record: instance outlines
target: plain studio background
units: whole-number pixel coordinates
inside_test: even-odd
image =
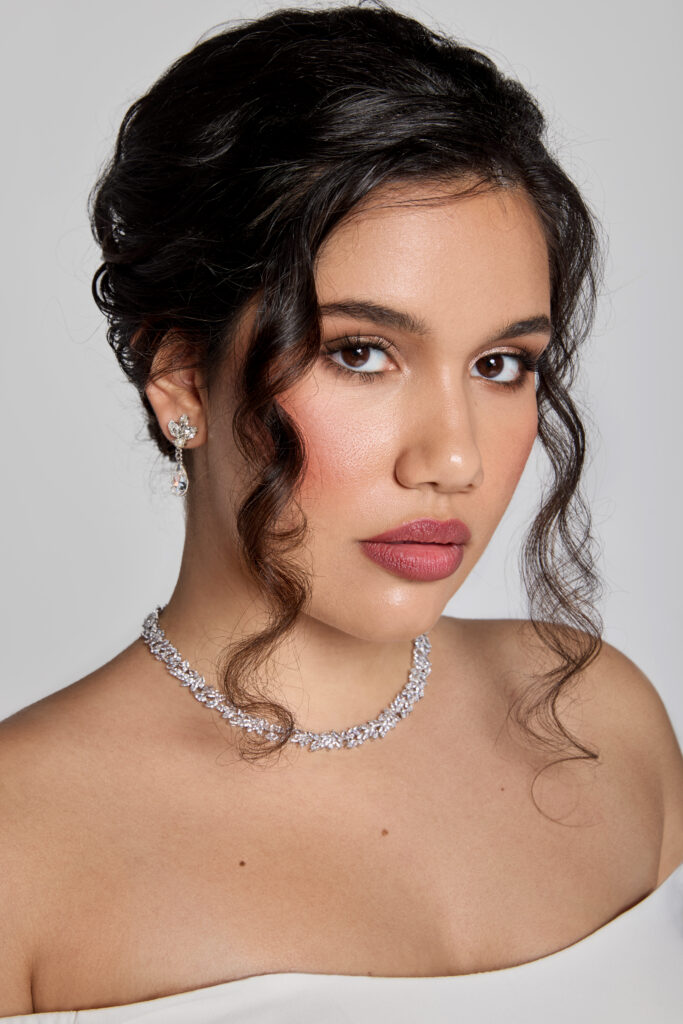
[[[183,536],[182,503],[169,492],[171,463],[158,456],[145,434],[140,406],[106,342],[103,321],[90,296],[90,279],[98,261],[86,218],[86,198],[127,107],[175,59],[218,22],[266,13],[282,4],[231,0],[59,0],[4,0],[1,47],[3,164],[3,259],[2,418],[3,459],[2,650],[6,660],[0,687],[0,718],[69,683],[108,660],[137,636],[146,613],[169,598],[179,568]],[[592,448],[585,482],[603,555],[605,637],[635,661],[658,687],[680,738],[683,734],[683,702],[678,655],[681,473],[679,414],[683,369],[680,357],[681,220],[680,59],[681,6],[672,0],[651,0],[646,9],[636,2],[519,0],[426,0],[423,6],[406,0],[396,5],[482,49],[534,91],[550,121],[554,148],[600,218],[610,239],[605,286],[594,337],[585,352],[580,397]],[[489,618],[526,616],[517,567],[520,543],[537,503],[544,460],[532,456],[515,498],[480,563],[447,609],[454,615]]]

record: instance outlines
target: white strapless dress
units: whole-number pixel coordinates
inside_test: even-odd
[[[45,1024],[276,1024],[370,1024],[384,1020],[404,1024],[580,1024],[683,1024],[683,863],[647,897],[594,932],[562,950],[518,966],[473,974],[432,977],[379,977],[275,972],[136,1003],[104,1008],[39,1013],[1,1018],[5,1021]]]

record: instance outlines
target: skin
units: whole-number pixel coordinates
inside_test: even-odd
[[[375,194],[330,236],[320,255],[316,279],[322,304],[358,298],[398,308],[422,321],[422,335],[336,315],[326,320],[323,348],[349,334],[384,338],[395,346],[392,357],[372,356],[383,378],[370,383],[344,377],[323,359],[282,400],[305,434],[311,458],[300,499],[312,533],[302,557],[313,578],[313,599],[291,639],[270,665],[270,694],[288,703],[304,728],[340,728],[374,716],[404,684],[412,637],[430,631],[433,669],[423,701],[389,736],[356,749],[313,754],[293,748],[264,768],[238,759],[234,730],[176,686],[139,638],[104,666],[0,724],[0,1015],[124,1004],[267,973],[291,972],[395,976],[456,975],[523,964],[577,942],[646,896],[683,861],[683,758],[657,691],[630,660],[608,645],[558,705],[562,720],[600,759],[554,765],[506,722],[509,702],[548,661],[523,621],[448,619],[440,612],[481,556],[512,495],[534,442],[537,406],[532,374],[516,391],[473,373],[483,354],[526,346],[537,355],[547,343],[547,332],[490,343],[506,324],[549,313],[548,257],[536,215],[521,191],[499,191],[457,201],[430,185]],[[168,374],[147,389],[162,428],[185,411],[197,430],[188,504],[187,537],[178,583],[161,619],[169,637],[209,682],[220,643],[258,625],[264,610],[240,565],[234,540],[234,513],[245,485],[244,467],[231,441],[230,367],[210,393],[194,371]],[[448,579],[427,583],[402,580],[366,559],[357,542],[415,517],[463,518],[473,534],[460,568]],[[250,327],[248,310],[230,357],[238,360]],[[400,204],[438,194],[440,204]]]

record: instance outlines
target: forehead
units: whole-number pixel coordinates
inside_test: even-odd
[[[530,199],[521,188],[497,187],[469,195],[458,195],[453,186],[424,184],[378,189],[333,230],[321,248],[316,265],[316,282],[320,304],[359,297],[409,310],[437,328],[455,315],[463,329],[484,327],[482,323],[550,312],[550,290],[547,247],[541,223]]]

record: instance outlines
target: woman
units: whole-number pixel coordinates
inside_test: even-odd
[[[153,440],[172,459],[171,488],[186,505],[186,542],[177,585],[167,605],[146,617],[141,637],[100,669],[3,723],[3,1015],[49,1021],[373,1020],[388,1011],[394,1020],[521,1020],[571,1019],[640,1019],[656,1005],[659,1020],[675,1019],[681,939],[674,916],[683,910],[683,759],[658,694],[633,663],[600,639],[588,515],[578,491],[585,437],[569,392],[577,351],[590,328],[598,270],[594,225],[579,193],[544,148],[542,117],[529,95],[481,56],[382,6],[280,12],[209,39],[178,60],[124,118],[113,159],[92,194],[92,223],[104,258],[93,285],[117,359],[142,396]],[[537,435],[550,460],[553,479],[525,543],[523,571],[530,597],[530,621],[452,620],[441,613],[485,549],[517,485]]]

